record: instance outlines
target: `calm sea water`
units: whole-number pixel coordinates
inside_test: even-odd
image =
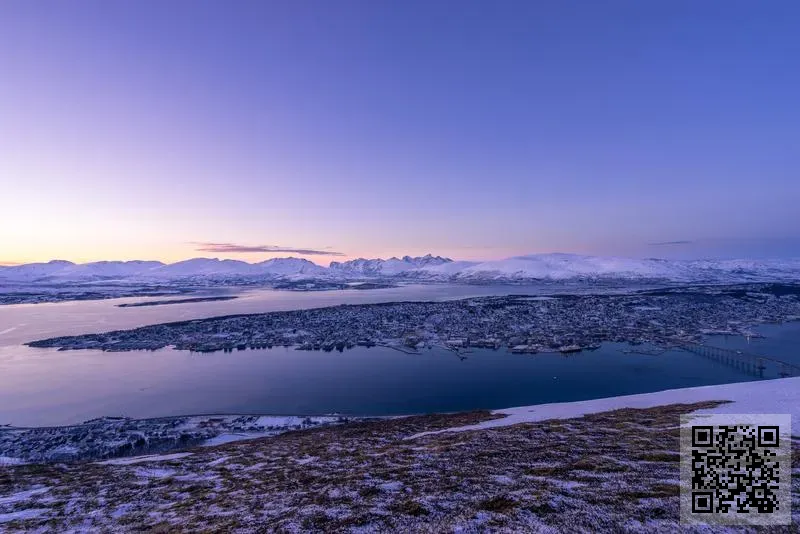
[[[325,353],[280,348],[226,353],[196,354],[168,349],[151,352],[110,353],[27,348],[20,343],[47,336],[94,332],[186,318],[329,305],[345,302],[455,298],[478,294],[541,293],[542,288],[516,288],[464,287],[448,291],[446,286],[416,286],[391,290],[311,293],[256,291],[239,300],[141,308],[118,308],[114,305],[136,299],[0,307],[0,424],[29,425],[71,424],[102,415],[149,417],[198,413],[238,413],[387,415],[494,408],[594,398],[755,379],[741,371],[687,352],[669,351],[658,356],[623,352],[632,347],[610,343],[595,351],[566,355],[554,354],[519,355],[500,350],[474,350],[463,361],[449,351],[434,349],[412,355],[380,347]],[[769,325],[760,328],[766,339],[712,338],[712,344],[769,355],[799,364],[800,322],[781,326]]]

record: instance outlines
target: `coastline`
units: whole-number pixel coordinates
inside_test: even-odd
[[[304,415],[221,414],[195,414],[140,419],[106,416],[75,425],[40,427],[0,427],[0,467],[30,463],[55,463],[106,460],[187,450],[195,447],[212,446],[230,442],[272,437],[291,431],[426,416],[422,414],[380,416]],[[648,393],[567,402],[539,404],[486,411],[492,418],[470,426],[448,428],[408,436],[404,439],[414,439],[434,433],[482,430],[555,419],[567,419],[622,409],[644,409],[675,404],[688,404],[714,401],[730,403],[710,413],[791,413],[796,428],[800,428],[800,376],[757,381],[665,390]],[[448,416],[464,415],[471,412],[453,412],[427,415]],[[61,445],[66,440],[74,445],[66,449]]]

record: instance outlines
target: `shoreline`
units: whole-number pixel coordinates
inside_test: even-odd
[[[211,445],[222,443],[275,436],[289,431],[392,418],[376,416],[231,414],[200,414],[136,419],[132,418],[108,416],[95,418],[76,425],[36,427],[0,427],[0,466],[26,464],[70,463],[131,457],[140,455],[155,454]]]
[[[181,299],[150,301],[142,301],[131,303],[127,303],[117,304],[116,307],[125,308],[130,308],[156,306],[175,304],[187,304],[205,302],[227,301],[239,298],[239,296],[210,296],[206,297],[198,297]]]
[[[0,426],[0,468],[24,464],[78,463],[92,461],[134,458],[138,456],[169,453],[239,441],[272,437],[291,431],[430,416],[464,416],[469,413],[486,412],[495,418],[470,426],[441,429],[435,433],[486,429],[553,419],[573,418],[627,408],[644,409],[684,402],[727,401],[734,403],[738,400],[758,408],[762,404],[781,402],[781,407],[790,407],[793,398],[798,404],[788,412],[800,420],[800,385],[794,395],[792,386],[800,384],[800,376],[662,390],[652,392],[564,402],[546,403],[486,410],[422,413],[412,413],[401,415],[349,415],[337,414],[315,415],[235,414],[194,414],[136,419],[125,417],[103,416],[74,425],[35,427]],[[781,394],[759,402],[754,392],[777,390]],[[67,450],[62,444],[66,441],[78,444]],[[407,439],[415,439],[428,433],[410,435]]]

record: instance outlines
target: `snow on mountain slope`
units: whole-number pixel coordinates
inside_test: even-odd
[[[331,262],[330,271],[334,274],[345,276],[395,276],[410,271],[430,266],[440,265],[452,262],[451,259],[428,254],[421,257],[415,257],[405,256],[401,258],[392,257],[386,260],[380,259],[365,259],[361,258],[344,262]]]
[[[674,261],[658,259],[638,259],[590,256],[554,253],[522,256],[496,261],[490,261],[467,267],[453,275],[458,280],[558,280],[581,279],[660,279],[681,282],[691,282],[712,281],[719,282],[773,280],[800,280],[800,260],[718,260]]]
[[[217,258],[193,258],[164,266],[149,273],[155,276],[167,278],[176,278],[192,276],[201,276],[248,275],[258,274],[258,270],[255,265],[242,261],[229,259],[221,260]]]
[[[663,260],[645,260],[622,258],[587,256],[555,253],[557,254],[542,254],[514,257],[503,260],[486,262],[468,267],[458,273],[457,277],[465,279],[535,279],[562,280],[578,278],[597,278],[608,277],[631,278],[658,278],[681,279],[685,277],[684,269],[674,263]]]
[[[321,276],[326,273],[326,269],[308,260],[290,257],[291,258],[275,258],[252,264],[243,261],[226,259],[222,260],[215,258],[196,258],[164,266],[149,273],[155,276],[170,278],[206,277],[220,278],[233,277],[263,277],[270,278],[302,275],[311,276]]]
[[[700,260],[689,262],[695,274],[708,273],[712,276],[724,276],[743,279],[751,279],[770,278],[781,279],[789,277],[800,280],[800,259],[774,260],[755,260],[738,259],[734,260]]]
[[[69,272],[70,269],[75,267],[74,263],[63,260],[54,260],[44,263],[34,263],[19,265],[0,267],[0,279],[19,281],[34,281],[45,277],[54,276]]]
[[[327,269],[308,260],[300,258],[289,257],[287,258],[274,258],[255,264],[263,274],[268,274],[282,276],[305,275],[326,275]]]
[[[19,282],[38,282],[81,281],[107,279],[122,279],[142,275],[165,265],[161,262],[136,260],[130,261],[103,261],[79,264],[61,260],[54,260],[47,263],[38,263],[0,268],[0,280],[4,279]]]
[[[800,259],[784,260],[709,260],[677,261],[657,259],[638,259],[554,253],[529,255],[488,262],[454,261],[450,259],[432,255],[383,259],[357,259],[344,262],[332,262],[327,269],[303,258],[276,258],[257,263],[215,258],[196,258],[166,265],[156,261],[98,262],[77,265],[68,261],[56,260],[50,262],[0,267],[0,283],[45,283],[102,280],[162,281],[201,278],[213,281],[235,281],[239,279],[297,279],[334,278],[340,280],[352,280],[368,278],[397,278],[401,279],[461,282],[497,282],[584,280],[664,280],[682,282],[800,281]]]
[[[102,261],[76,265],[71,269],[67,276],[74,279],[111,278],[124,278],[144,275],[165,265],[161,262],[157,261],[150,261],[134,260],[132,261]]]
[[[426,265],[411,272],[419,277],[448,278],[457,275],[465,270],[474,266],[479,265],[479,262],[459,260],[461,261],[452,261],[445,263],[430,265]]]

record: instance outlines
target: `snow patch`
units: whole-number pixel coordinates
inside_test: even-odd
[[[33,519],[36,518],[49,511],[49,509],[27,509],[8,513],[0,513],[0,523],[4,523],[13,521]]]
[[[144,478],[167,478],[172,476],[177,472],[171,469],[151,468],[138,468],[134,471],[137,476]]]
[[[386,482],[378,485],[378,488],[386,492],[397,492],[402,490],[404,486],[402,482],[398,481],[389,481],[391,482]]]
[[[48,492],[51,489],[48,487],[42,487],[16,493],[8,496],[0,496],[0,505],[13,504],[29,500],[33,496]]]
[[[581,417],[585,415],[610,411],[626,408],[649,408],[673,404],[683,404],[707,401],[732,401],[712,409],[698,410],[695,414],[740,414],[744,413],[791,414],[794,428],[800,426],[800,377],[778,379],[669,390],[659,392],[582,401],[527,406],[496,410],[491,413],[505,415],[505,418],[491,420],[471,425],[415,434],[406,439],[412,439],[423,436],[445,432],[478,430],[553,419],[565,419]]]
[[[216,446],[238,441],[261,438],[262,437],[274,436],[274,432],[253,432],[251,433],[223,433],[204,441],[199,445],[204,446]]]
[[[168,461],[182,458],[193,455],[193,453],[185,452],[183,453],[176,453],[164,455],[149,455],[125,458],[120,458],[102,461],[95,463],[102,465],[129,465],[146,462]]]

